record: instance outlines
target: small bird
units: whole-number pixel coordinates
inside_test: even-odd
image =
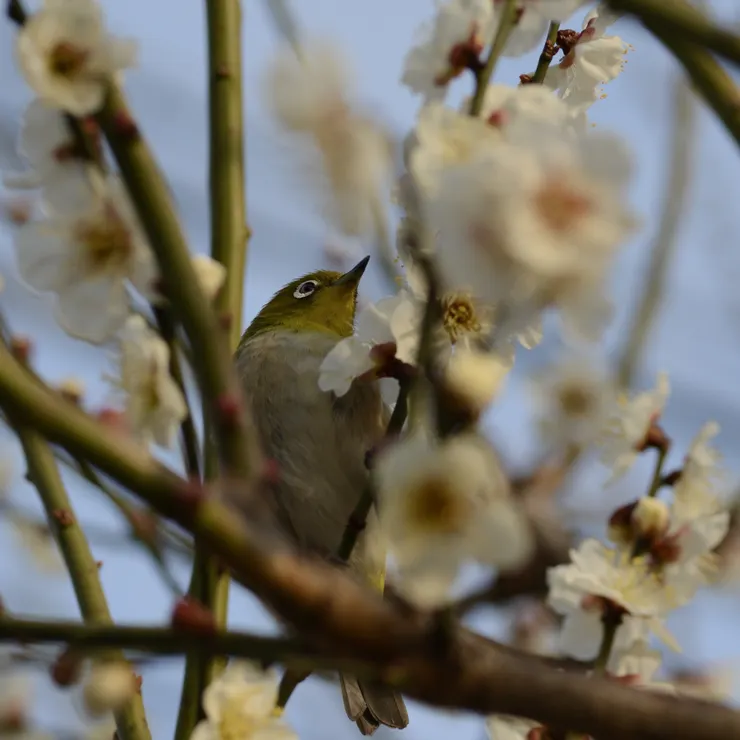
[[[332,560],[336,555],[345,528],[367,482],[366,456],[382,439],[389,415],[375,383],[356,381],[342,398],[321,390],[318,384],[320,366],[327,353],[339,340],[353,334],[359,282],[370,258],[366,257],[346,273],[321,270],[301,276],[280,289],[261,310],[243,335],[236,353],[236,365],[264,453],[276,461],[279,472],[274,486],[272,504],[281,528],[301,550]],[[380,725],[403,729],[409,722],[402,696],[390,690],[341,674],[340,679],[345,710],[364,736],[372,734]],[[383,591],[385,575],[385,554],[375,512],[371,511],[366,529],[361,533],[348,564],[351,572]]]

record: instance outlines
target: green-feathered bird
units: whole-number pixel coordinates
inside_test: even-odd
[[[374,383],[355,382],[347,394],[338,399],[333,393],[321,391],[318,384],[320,364],[337,341],[352,334],[356,309],[358,285],[368,262],[368,256],[348,272],[318,271],[299,277],[278,291],[259,313],[244,334],[236,353],[237,367],[265,454],[277,461],[279,472],[273,504],[282,527],[300,548],[328,559],[336,555],[347,522],[365,486],[368,473],[365,463],[366,454],[381,440],[389,414]],[[409,722],[403,699],[397,693],[342,675],[340,679],[346,712],[365,736],[373,733],[381,725],[403,729]],[[377,521],[373,511],[348,564],[353,571],[382,591],[384,582],[385,554],[377,536]]]

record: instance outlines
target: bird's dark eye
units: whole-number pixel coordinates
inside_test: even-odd
[[[311,279],[303,282],[298,286],[294,292],[294,297],[298,299],[305,298],[313,294],[319,285],[319,281]]]

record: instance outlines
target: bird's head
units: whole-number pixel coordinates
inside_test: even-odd
[[[344,337],[352,335],[357,301],[358,285],[369,260],[369,255],[346,273],[322,270],[309,273],[295,279],[280,289],[260,311],[242,337],[242,342],[265,332],[280,330],[297,331],[321,331]]]

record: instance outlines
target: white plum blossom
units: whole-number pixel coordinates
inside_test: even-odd
[[[4,518],[10,526],[14,539],[24,553],[29,555],[34,566],[41,572],[47,575],[62,575],[65,571],[65,566],[57,544],[47,524],[33,520],[19,512],[11,508],[3,512]]]
[[[599,443],[602,449],[601,460],[613,472],[608,482],[614,482],[628,471],[636,459],[639,446],[643,443],[652,423],[660,417],[670,392],[670,386],[667,374],[659,372],[655,389],[641,393],[630,399],[624,395],[620,396],[604,427]]]
[[[433,196],[437,194],[441,177],[445,170],[451,166],[470,163],[486,146],[494,145],[500,136],[498,130],[481,119],[472,117],[456,111],[437,102],[433,102],[421,108],[414,134],[414,140],[408,155],[408,166],[415,183],[424,195]]]
[[[188,413],[187,404],[180,388],[171,376],[169,367],[170,351],[167,343],[156,334],[140,315],[132,315],[126,322],[120,338],[120,359],[117,378],[109,378],[125,395],[125,416],[128,424],[133,433],[146,441],[153,440],[156,444],[166,447],[171,447],[179,425]]]
[[[332,392],[338,397],[346,395],[355,379],[360,377],[374,369],[375,363],[370,354],[372,347],[360,341],[357,336],[353,335],[339,341],[326,356],[321,364],[318,384],[320,389],[325,392]]]
[[[583,111],[602,96],[600,85],[610,82],[621,73],[629,47],[618,36],[604,36],[607,27],[616,20],[616,16],[598,7],[586,16],[583,27],[572,47],[559,63],[550,66],[545,81],[546,86],[557,91],[560,97],[575,110]]]
[[[640,684],[646,684],[652,681],[653,677],[660,667],[662,662],[662,655],[660,651],[652,648],[644,641],[638,640],[617,650],[612,651],[606,666],[609,673],[616,677],[635,677]]]
[[[17,34],[16,57],[21,71],[30,87],[46,102],[76,116],[82,116],[96,112],[102,106],[106,85],[119,71],[136,64],[137,42],[118,38],[105,31],[101,5],[94,0],[45,0],[40,10],[31,16]]]
[[[480,113],[480,117],[504,137],[510,128],[515,128],[523,122],[545,123],[562,128],[562,135],[566,135],[571,130],[583,130],[583,120],[575,115],[574,111],[549,89],[541,85],[535,84],[521,85],[516,87],[500,84],[492,84],[486,88]],[[466,98],[461,107],[461,113],[469,110],[471,98]]]
[[[157,272],[151,251],[123,186],[117,181],[109,181],[94,191],[80,179],[58,189],[56,202],[60,210],[45,219],[29,222],[18,229],[15,246],[20,274],[28,285],[38,291],[55,293],[58,297],[56,311],[57,319],[64,330],[73,336],[94,343],[104,342],[121,327],[129,313],[127,286],[131,285],[144,295],[150,295]],[[63,199],[69,199],[70,207],[61,209]]]
[[[590,284],[600,286],[618,246],[630,232],[634,222],[624,197],[630,162],[620,139],[596,133],[581,137],[564,139],[554,126],[523,125],[511,131],[507,143],[488,149],[471,164],[449,168],[442,179],[439,195],[429,207],[430,230],[437,235],[437,254],[442,272],[452,284],[469,287],[481,300],[496,304],[502,301],[520,305],[530,303],[540,309],[559,302],[574,284],[581,292]]]
[[[531,387],[533,398],[537,406],[541,432],[544,439],[562,451],[587,446],[601,429],[614,400],[614,388],[604,372],[583,358],[574,356],[565,359],[552,366],[548,366],[534,378]]]
[[[459,347],[452,355],[445,369],[445,379],[451,392],[464,402],[466,406],[479,413],[493,401],[500,392],[512,367],[511,363],[497,354]]]
[[[10,188],[36,188],[57,180],[62,180],[84,174],[84,166],[75,151],[73,138],[62,112],[40,98],[36,98],[28,106],[23,116],[18,151],[27,161],[30,167],[30,171],[17,173],[7,173],[3,179],[3,184]]]
[[[428,440],[424,435],[416,434],[379,452],[375,470],[377,478],[380,524],[400,573],[399,587],[414,602],[428,607],[444,603],[462,565],[471,560],[504,568],[518,566],[531,554],[533,539],[525,516],[510,495],[508,482],[490,445],[478,435],[467,433],[441,442]]]
[[[276,708],[278,689],[278,674],[273,670],[262,670],[258,665],[244,661],[232,661],[226,668],[206,689],[203,695],[203,708],[207,717],[197,724],[189,740],[226,740],[226,738],[263,740],[297,740],[298,736],[280,716],[280,712]]]
[[[718,489],[725,483],[726,473],[721,467],[721,455],[716,449],[710,446],[710,441],[721,431],[717,422],[708,422],[700,430],[692,442],[684,461],[680,476],[673,487],[673,499],[672,514],[675,521],[683,523],[691,522],[700,516],[719,508]]]
[[[713,551],[726,537],[730,524],[730,514],[717,489],[724,481],[724,471],[719,467],[720,454],[708,444],[719,431],[719,425],[712,421],[703,426],[695,438],[686,457],[681,474],[674,487],[669,530],[657,549],[658,553],[666,552],[665,561],[656,563],[662,570],[662,575],[668,587],[673,587],[675,580],[684,581],[692,578],[699,587],[713,582],[718,573],[718,559]]]
[[[84,683],[82,691],[82,702],[86,712],[92,717],[100,717],[112,711],[119,711],[137,692],[136,679],[130,664],[122,661],[96,661],[92,665]]]
[[[521,56],[535,49],[543,46],[546,33],[550,21],[564,21],[588,0],[519,0],[516,5],[516,24],[510,34],[503,52],[504,56],[513,57]],[[507,0],[492,0],[497,12],[497,19],[500,20]]]
[[[407,364],[415,364],[420,317],[409,293],[403,290],[398,294],[367,305],[358,314],[355,334],[339,341],[326,356],[320,368],[319,387],[324,391],[332,391],[338,396],[344,395],[349,389],[354,379],[366,374],[383,364],[384,360],[394,358]]]
[[[382,192],[390,178],[393,166],[393,152],[389,135],[371,118],[356,111],[350,100],[351,77],[348,64],[335,47],[328,43],[303,44],[300,59],[288,45],[274,58],[267,71],[265,88],[269,104],[275,117],[286,130],[311,141],[320,156],[322,173],[330,196],[327,203],[327,216],[345,235],[358,236],[373,232]]]
[[[669,611],[688,602],[695,593],[696,585],[693,581],[684,583],[677,580],[674,589],[666,589],[658,574],[653,571],[648,557],[631,558],[631,553],[608,547],[595,539],[587,539],[576,549],[570,550],[571,563],[554,567],[548,573],[548,603],[556,612],[565,616],[561,638],[563,652],[580,659],[592,659],[597,653],[602,640],[604,627],[602,617],[606,608],[619,609],[625,615],[617,631],[616,645],[632,644],[636,636],[651,631],[670,646],[675,646],[675,642],[663,625],[663,619]]]
[[[194,255],[191,261],[196,274],[197,279],[202,291],[209,300],[214,300],[221,288],[226,278],[226,269],[222,263],[206,255]]]
[[[488,0],[448,0],[438,6],[433,20],[423,25],[418,31],[417,42],[408,53],[405,59],[401,82],[415,92],[422,95],[426,101],[444,98],[450,81],[463,72],[468,62],[477,56],[492,39],[495,28],[495,16],[493,3]]]
[[[492,715],[486,719],[486,727],[489,740],[529,740],[531,731],[542,726],[540,722],[523,718],[507,715]]]

